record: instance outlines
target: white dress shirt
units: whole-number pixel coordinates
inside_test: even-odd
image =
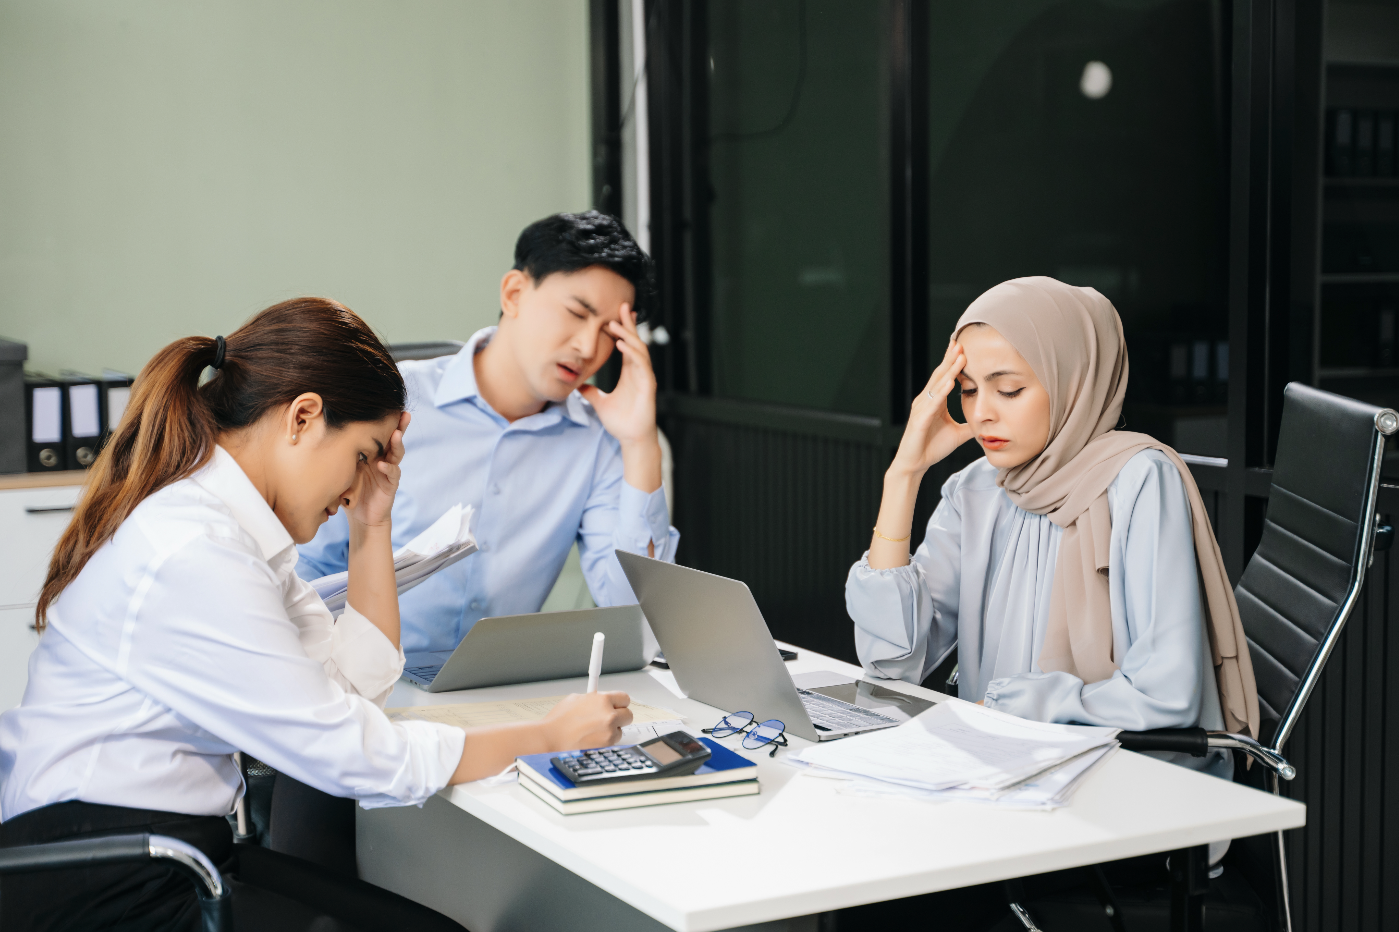
[[[637,601],[614,554],[619,549],[644,555],[653,543],[655,558],[673,563],[680,534],[670,525],[663,489],[645,493],[625,483],[619,442],[604,429],[593,407],[576,392],[530,416],[509,422],[481,397],[476,383],[474,357],[496,331],[493,326],[477,332],[456,355],[399,364],[407,386],[412,422],[404,436],[406,455],[393,512],[394,546],[405,544],[458,502],[475,507],[473,527],[480,551],[443,570],[402,596],[402,640],[405,651],[452,651],[480,618],[538,612],[577,540],[582,570],[597,606],[633,604]],[[325,524],[312,542],[302,546],[298,573],[307,580],[346,570],[349,526],[339,515]]]
[[[403,653],[351,606],[336,622],[312,588],[294,573],[298,553],[287,531],[231,455],[218,446],[210,463],[194,475],[164,488],[142,501],[49,609],[47,628],[30,660],[28,685],[21,705],[0,715],[0,821],[46,805],[70,800],[198,815],[227,815],[244,788],[231,754],[240,749],[310,786],[372,806],[420,804],[447,783],[459,763],[465,732],[429,722],[391,722],[380,710],[403,666]]]
[[[996,470],[983,457],[948,479],[922,542],[906,567],[871,569],[867,554],[851,568],[846,587],[847,607],[854,622],[857,651],[864,667],[875,675],[920,683],[957,648],[959,697],[1036,721],[1114,726],[1130,730],[1196,726],[1221,730],[1223,722],[1205,628],[1189,503],[1178,469],[1158,451],[1142,451],[1131,458],[1107,490],[1112,522],[1108,575],[1116,672],[1108,679],[1088,685],[1070,673],[1041,671],[1036,662],[1044,642],[1061,529],[1046,517],[1019,509],[996,483]],[[1233,772],[1227,752],[1200,759],[1181,755],[1152,755],[1227,777]]]

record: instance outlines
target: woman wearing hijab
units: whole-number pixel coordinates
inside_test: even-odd
[[[846,593],[861,662],[872,674],[918,683],[957,648],[960,697],[1027,719],[1142,729],[1195,726],[1257,735],[1259,701],[1234,597],[1196,483],[1175,451],[1147,435],[1118,430],[1129,370],[1121,323],[1111,303],[1096,291],[1036,276],[1002,283],[976,299],[960,318],[942,362],[914,402],[899,449],[885,476],[884,493],[869,552],[849,571]],[[925,471],[972,438],[986,455],[949,478],[917,552],[908,554],[915,497]],[[1219,751],[1204,759],[1171,754],[1157,756],[1228,779],[1232,758]],[[959,386],[966,424],[952,419],[945,399]]]

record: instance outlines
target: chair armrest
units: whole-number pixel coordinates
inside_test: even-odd
[[[40,844],[0,848],[0,874],[21,873],[66,869],[80,869],[101,865],[159,859],[172,861],[194,881],[201,899],[224,897],[227,891],[220,873],[204,853],[186,842],[166,836],[140,833],[77,839]]]
[[[1279,754],[1247,736],[1224,732],[1208,732],[1202,728],[1158,729],[1144,731],[1126,731],[1119,733],[1118,740],[1124,749],[1141,752],[1167,752],[1186,753],[1196,757],[1204,757],[1210,750],[1224,748],[1241,750],[1285,780],[1291,781],[1296,775],[1296,769]]]
[[[145,834],[127,834],[14,847],[0,848],[0,873],[22,873],[60,869],[82,868],[108,864],[149,859],[149,836]]]
[[[1296,777],[1296,769],[1281,755],[1248,736],[1224,732],[1209,732],[1208,739],[1210,748],[1230,748],[1244,751],[1253,759],[1277,774],[1281,779],[1291,781]]]
[[[1196,727],[1175,729],[1167,728],[1144,731],[1125,731],[1119,733],[1118,740],[1124,749],[1140,752],[1170,752],[1185,753],[1195,757],[1204,757],[1209,751],[1208,735],[1205,729]]]

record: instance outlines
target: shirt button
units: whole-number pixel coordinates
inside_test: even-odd
[[[489,549],[489,545],[485,542],[480,542],[478,546],[478,552],[487,552]]]
[[[470,602],[470,608],[473,610],[479,610],[480,606],[479,602],[475,600]]]
[[[493,484],[491,489],[492,495],[499,495],[501,492],[500,486],[497,484]]]

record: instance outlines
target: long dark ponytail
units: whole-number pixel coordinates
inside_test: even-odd
[[[206,337],[182,338],[161,349],[145,366],[133,385],[130,402],[120,423],[93,465],[73,518],[56,547],[36,609],[36,626],[43,628],[47,609],[141,501],[162,487],[193,474],[209,460],[220,432],[246,427],[270,411],[309,391],[321,395],[327,425],[335,429],[352,422],[377,420],[404,408],[407,390],[386,347],[359,316],[341,304],[325,298],[307,297],[286,301],[263,310],[226,338],[223,359],[214,376],[201,386],[198,379],[216,360],[217,340]]]

